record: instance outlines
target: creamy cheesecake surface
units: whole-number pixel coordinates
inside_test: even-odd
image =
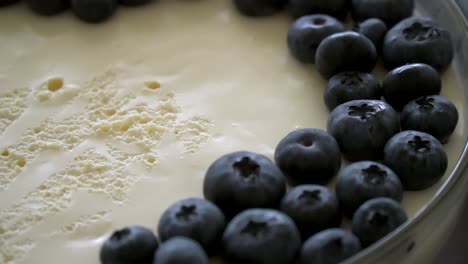
[[[114,229],[129,225],[139,224],[155,229],[161,212],[178,199],[194,196],[201,197],[204,174],[210,163],[223,154],[239,150],[250,150],[272,157],[276,143],[289,132],[300,127],[326,128],[328,113],[322,99],[325,83],[313,67],[297,63],[289,54],[285,39],[291,19],[284,15],[258,19],[240,16],[229,1],[210,0],[198,1],[181,1],[159,1],[144,8],[121,8],[111,20],[101,25],[83,24],[70,13],[51,18],[44,18],[32,15],[23,4],[0,11],[0,263],[99,263],[98,253],[101,244]],[[413,216],[436,192],[445,181],[441,180],[436,186],[423,192],[405,193],[403,204],[409,215]],[[443,94],[455,103],[463,120],[462,94],[452,70],[443,75]],[[463,122],[459,124],[447,148],[450,172],[459,158],[463,145]]]

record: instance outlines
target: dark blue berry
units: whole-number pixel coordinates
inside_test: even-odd
[[[281,211],[291,217],[296,224],[301,234],[302,239],[305,240],[313,234],[326,229],[334,227],[338,227],[341,223],[341,214],[338,200],[336,196],[332,191],[325,187],[317,185],[301,185],[291,189],[287,194],[286,194],[281,203]]]
[[[374,76],[368,73],[351,71],[352,72],[341,72],[333,76],[328,82],[324,96],[324,101],[330,112],[339,105],[349,101],[363,99],[373,99],[377,100],[381,98],[382,94],[381,88],[379,83]]]
[[[317,129],[310,129],[299,129],[292,132],[285,136],[279,143],[275,151],[275,162],[283,172],[291,185],[306,184],[324,184],[330,181],[338,172],[341,165],[341,154],[338,144],[334,138],[324,131]]]
[[[127,6],[139,6],[147,4],[151,2],[153,0],[118,0],[119,4]]]
[[[334,228],[322,231],[309,238],[303,245],[300,253],[299,262],[301,264],[335,264],[340,263],[358,253],[361,249],[361,245],[359,239],[351,233],[339,228]]]
[[[377,60],[377,53],[373,42],[363,35],[355,32],[349,32],[336,33],[327,37],[320,43],[317,49],[315,62],[317,69],[324,78],[327,79],[340,72],[345,71],[353,71],[370,72],[375,67]]]
[[[223,248],[224,254],[229,263],[262,264],[288,264],[292,262],[297,253],[300,248],[301,241],[299,232],[292,219],[286,215],[278,211],[270,209],[250,209],[244,211],[236,216],[232,220],[228,225],[223,235]]]
[[[19,2],[19,0],[0,0],[0,7],[6,6]]]
[[[287,5],[287,0],[234,0],[234,3],[237,9],[243,14],[247,16],[258,17],[265,16],[269,16],[277,13],[283,9]]]
[[[428,18],[416,17],[412,17],[402,21],[389,30],[384,40],[383,49],[383,60],[385,65],[389,70],[410,63],[424,63],[430,65],[440,72],[442,72],[448,68],[454,55],[454,51],[451,37],[449,32],[443,28],[436,22]]]
[[[286,182],[282,172],[270,159],[263,155],[245,151],[240,151],[227,154],[216,160],[209,168],[205,176],[203,190],[205,197],[209,200],[218,205],[227,217],[231,217],[245,209],[252,208],[278,208],[280,202],[286,190]]]
[[[187,198],[179,201],[171,205],[161,216],[158,227],[158,231],[161,241],[165,241],[173,237],[180,236],[188,237],[197,241],[210,253],[214,253],[218,249],[219,243],[225,224],[225,217],[219,208],[212,203],[206,200],[198,198]]]
[[[154,252],[158,249],[158,242],[156,237],[151,230],[140,226],[130,226],[125,228],[115,231],[104,243],[100,251],[100,259],[102,264],[133,264],[137,263],[146,264],[151,264],[153,261]]]
[[[48,1],[40,0],[27,0],[27,3],[32,10],[38,14],[46,16],[49,16],[54,15],[60,13],[69,7],[69,1],[67,0],[46,0]]]
[[[287,43],[292,55],[300,61],[306,63],[315,63],[315,58],[316,50],[322,40],[330,35],[339,32],[345,31],[343,24],[331,16],[320,14],[309,15],[298,18],[290,27],[287,38]]]
[[[363,247],[367,247],[381,239],[402,225],[407,219],[406,214],[398,202],[392,199],[380,197],[382,198],[375,198],[368,201],[361,205],[354,215],[352,221],[352,231],[360,240]]]
[[[421,97],[407,104],[403,109],[400,116],[402,130],[413,130],[425,132],[432,135],[444,144],[448,142],[450,137],[457,125],[459,116],[457,109],[453,103],[444,97],[436,95],[428,96]]]
[[[377,100],[355,100],[340,105],[333,110],[329,116],[327,128],[329,133],[334,136],[338,143],[344,156],[350,161],[367,160],[379,160],[382,156],[384,147],[387,141],[394,135],[399,132],[400,126],[398,116],[394,109],[385,102]]]
[[[447,156],[441,143],[435,138],[427,133],[409,130],[401,132],[390,139],[386,145],[384,151],[384,163],[389,167],[397,174],[406,190],[423,190],[435,184],[444,174],[447,168]]]
[[[289,8],[291,13],[293,17],[297,18],[305,15],[314,14],[326,14],[337,18],[342,20],[346,17],[349,7],[347,1],[349,0],[289,0]]]
[[[386,197],[391,198],[399,202],[402,200],[403,192],[403,187],[398,177],[391,169],[384,165],[373,161],[364,161],[354,163],[346,167],[339,173],[335,187],[336,189],[336,194],[340,202],[341,208],[350,219],[358,207],[368,200],[379,197]]]
[[[412,15],[414,7],[414,0],[352,0],[352,5],[351,12],[352,16],[355,21],[361,21],[365,20],[369,18],[378,18],[384,21],[387,25],[392,26],[402,20]]]
[[[382,53],[382,49],[383,41],[388,29],[386,24],[385,23],[385,22],[380,19],[376,18],[370,18],[356,24],[354,30],[357,32],[362,34],[367,37],[373,42],[375,47],[376,47],[378,53]]]
[[[193,240],[185,237],[175,237],[168,240],[161,245],[155,255],[154,258],[153,264],[209,264],[209,260],[206,254],[200,244]]]
[[[71,0],[71,6],[73,11],[77,17],[86,22],[91,23],[97,23],[105,21],[113,15],[116,9],[117,4],[116,0],[98,0],[100,1],[92,0]]]
[[[410,64],[399,67],[389,72],[384,79],[382,83],[382,87],[385,100],[395,109],[399,111],[409,102],[421,96],[439,94],[441,90],[441,80],[438,72],[429,65],[420,63]]]

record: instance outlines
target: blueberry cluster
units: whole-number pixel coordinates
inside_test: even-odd
[[[83,21],[90,23],[97,23],[104,22],[114,14],[118,5],[133,6],[138,6],[146,4],[153,0],[25,0],[30,9],[36,13],[43,16],[51,16],[59,14],[70,8],[77,17]],[[10,5],[19,2],[21,0],[0,0],[0,7]]]

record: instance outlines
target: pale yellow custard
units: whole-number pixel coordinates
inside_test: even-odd
[[[325,83],[313,67],[298,63],[289,55],[285,38],[291,19],[285,15],[256,19],[241,17],[229,1],[212,0],[196,1],[157,1],[143,8],[121,8],[109,22],[93,26],[81,22],[70,13],[51,18],[36,17],[23,4],[0,11],[0,263],[99,263],[98,253],[101,244],[114,229],[129,225],[139,224],[155,229],[161,212],[178,199],[194,196],[201,197],[204,173],[211,162],[223,154],[238,150],[250,150],[272,157],[276,143],[289,132],[300,127],[326,128],[328,113],[322,99]],[[424,192],[405,193],[403,204],[409,215],[414,215],[434,194],[444,181]],[[454,101],[463,119],[462,96],[453,72],[449,71],[444,77],[442,94]],[[459,158],[463,144],[463,122],[459,125],[446,149],[449,155],[449,173]]]

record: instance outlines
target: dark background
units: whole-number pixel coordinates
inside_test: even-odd
[[[468,196],[464,203],[464,208],[462,214],[458,220],[457,225],[451,235],[446,244],[440,253],[439,257],[436,259],[435,264],[464,264],[468,263]]]

